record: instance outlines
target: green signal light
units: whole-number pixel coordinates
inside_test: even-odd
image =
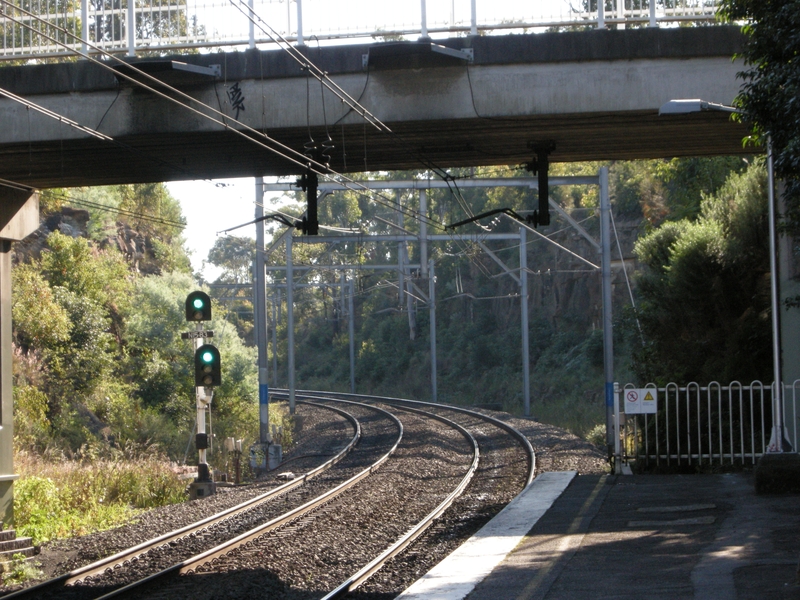
[[[193,301],[193,306],[194,308],[199,310],[203,308],[205,304],[205,303],[202,298],[195,298]]]
[[[214,360],[214,356],[212,352],[206,351],[208,352],[204,352],[201,356],[201,360],[205,363],[212,363]]]

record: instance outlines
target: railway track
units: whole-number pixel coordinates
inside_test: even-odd
[[[61,579],[57,595],[44,584],[7,597],[23,598],[164,598],[187,597],[198,598],[243,597],[253,592],[263,596],[340,598],[358,588],[382,595],[388,590],[400,591],[418,575],[422,564],[435,558],[435,547],[456,544],[498,511],[498,499],[507,502],[532,480],[535,458],[526,438],[500,421],[472,411],[400,399],[305,393],[302,397],[320,407],[348,415],[356,433],[339,455],[324,464],[326,472],[346,457],[360,456],[363,469],[322,493],[303,492],[304,501],[221,542],[163,568],[129,577],[114,576],[147,559],[143,545],[120,562],[121,555],[102,565],[90,565]],[[217,516],[195,530],[159,537],[158,548],[181,546],[187,538],[202,537],[227,517]],[[317,473],[311,471],[292,487],[286,484],[260,498],[260,503],[277,507],[276,498],[297,495]],[[362,441],[353,453],[361,425],[381,439],[382,454],[364,447]],[[387,429],[395,429],[394,442],[387,450]],[[249,508],[235,507],[247,515]],[[110,568],[113,582],[107,583]]]
[[[148,570],[148,563],[152,563],[151,571],[160,571],[159,565],[172,564],[196,554],[198,547],[211,548],[224,539],[229,539],[242,530],[252,530],[254,522],[259,524],[285,512],[288,504],[303,504],[304,498],[335,486],[355,470],[361,470],[363,459],[349,461],[350,465],[341,463],[364,437],[363,419],[358,419],[349,412],[336,407],[326,406],[321,409],[333,411],[343,417],[352,425],[353,435],[332,458],[304,474],[275,488],[232,507],[188,525],[146,541],[58,577],[5,596],[10,599],[38,599],[59,598],[80,600],[98,597],[97,589],[112,589],[127,583],[126,579],[142,579],[137,573]],[[395,446],[402,434],[402,425],[382,410],[386,424],[375,430],[369,442],[384,454],[387,448]],[[330,473],[335,465],[341,465],[340,473]],[[383,429],[399,431],[396,436]],[[387,435],[391,437],[391,443],[387,443]]]

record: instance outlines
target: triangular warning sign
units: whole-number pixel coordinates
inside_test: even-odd
[[[645,396],[644,399],[644,401],[654,401],[654,399],[651,393],[648,391]]]

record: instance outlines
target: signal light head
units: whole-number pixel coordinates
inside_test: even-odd
[[[210,297],[204,292],[200,291],[196,291],[188,294],[185,305],[185,312],[186,320],[191,322],[206,321],[211,321],[211,304]]]
[[[205,344],[196,350],[195,355],[195,385],[199,387],[219,386],[221,383],[221,372],[220,355],[218,349],[214,346],[210,344]]]

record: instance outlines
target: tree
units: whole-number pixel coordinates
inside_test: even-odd
[[[221,276],[217,279],[217,283],[236,284],[250,284],[252,280],[253,261],[255,257],[255,242],[252,238],[233,236],[224,236],[217,238],[209,253],[207,262],[223,270]]]
[[[645,270],[639,279],[639,317],[647,344],[638,356],[637,374],[645,381],[695,381],[699,382],[769,380],[771,365],[769,314],[769,270],[767,212],[765,188],[766,175],[762,164],[742,174],[733,174],[717,194],[704,197],[699,218],[695,221],[668,222],[637,242],[636,253]]]
[[[743,112],[743,120],[752,124],[752,140],[764,145],[769,135],[772,141],[776,176],[784,181],[786,210],[784,224],[793,235],[800,235],[800,112],[797,107],[800,94],[800,70],[797,65],[800,52],[800,3],[777,0],[723,0],[720,11],[722,17],[731,22],[744,22],[743,31],[746,37],[745,45],[740,55],[748,68],[738,74],[745,81],[735,103]]]

